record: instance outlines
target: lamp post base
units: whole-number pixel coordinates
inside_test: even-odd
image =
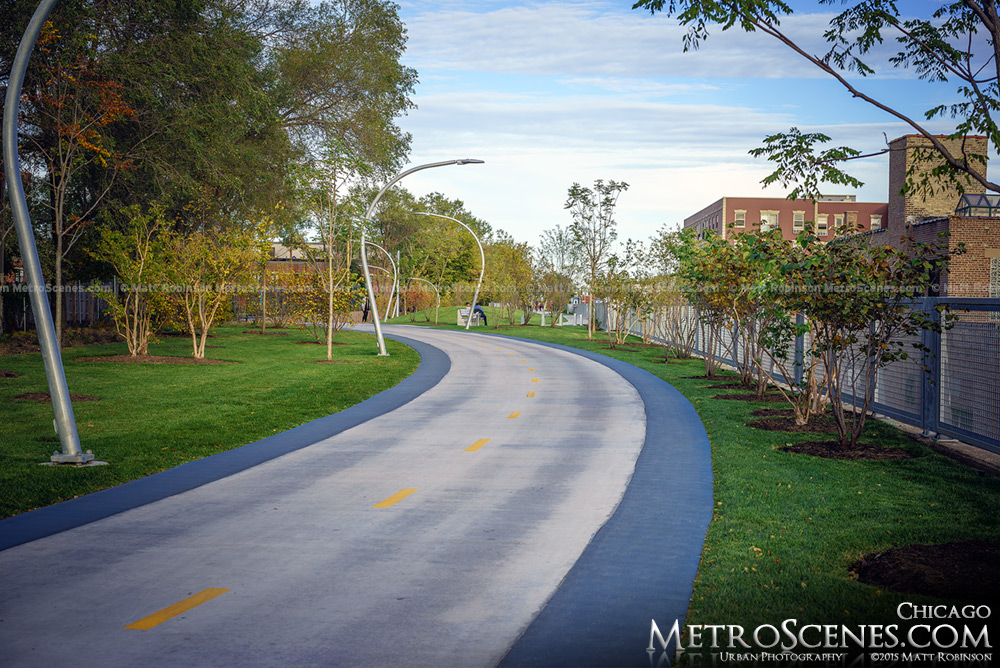
[[[86,453],[82,453],[70,455],[57,451],[53,452],[49,462],[44,462],[43,465],[60,465],[64,464],[79,465],[106,465],[108,462],[95,461],[92,451],[88,450]]]

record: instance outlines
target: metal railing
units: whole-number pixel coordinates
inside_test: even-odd
[[[878,371],[872,411],[921,429],[924,435],[951,437],[1000,454],[1000,298],[921,298],[910,305],[935,318],[938,305],[947,305],[957,317],[953,326],[941,333],[925,330],[905,343],[919,342],[929,350],[927,355],[915,350],[907,359],[893,362]],[[705,350],[707,343],[707,326],[699,322],[695,353],[700,356],[711,355],[720,363],[735,367],[740,355],[738,332],[725,328],[711,351]],[[794,340],[795,359],[801,360],[807,341],[802,335]],[[777,381],[783,381],[783,377],[765,360],[763,369]],[[600,324],[607,322],[604,306],[597,303],[595,310]],[[801,382],[802,366],[794,366],[795,382]],[[846,398],[853,398],[852,388],[841,388]],[[697,318],[696,309],[687,306],[688,317]],[[633,333],[639,333],[641,324],[633,326]],[[647,332],[653,324],[646,322]]]

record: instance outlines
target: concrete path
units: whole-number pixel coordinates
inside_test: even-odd
[[[581,611],[576,604],[561,605],[557,591],[588,595],[587,563],[617,558],[599,547],[621,513],[663,497],[665,480],[643,483],[641,493],[625,492],[640,454],[649,452],[649,408],[622,372],[569,351],[511,339],[407,327],[386,329],[415,342],[425,362],[417,379],[355,408],[348,410],[323,424],[336,435],[318,439],[315,424],[275,445],[270,439],[230,453],[110,491],[87,511],[88,497],[47,509],[39,522],[62,532],[33,540],[32,513],[0,523],[0,532],[30,537],[0,553],[0,664],[15,666],[495,666],[508,651],[507,665],[543,663],[562,656],[572,666],[581,662],[562,650],[546,658],[545,622],[573,626]],[[681,530],[698,538],[672,566],[670,554],[648,555],[674,581],[680,606],[656,606],[666,615],[684,614],[711,503],[710,468],[705,502],[707,446],[703,430],[679,449],[696,453],[697,490],[679,490],[679,503],[693,499],[699,508],[673,508],[683,514]],[[624,515],[641,552],[650,550],[648,532],[670,531],[669,509],[651,507],[644,529]],[[649,611],[633,606],[639,625],[620,666],[644,659]],[[608,612],[619,587],[598,575],[606,600],[585,602]],[[198,478],[205,469],[222,478],[183,491],[183,478]],[[619,583],[648,582],[649,573],[630,577],[627,564],[618,563]],[[67,530],[59,516],[77,514],[89,523]],[[672,466],[665,460],[648,462],[660,478]],[[677,468],[672,475],[681,480],[692,475]]]

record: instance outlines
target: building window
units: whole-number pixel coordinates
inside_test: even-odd
[[[870,227],[871,230],[876,230],[881,229],[881,222],[882,216],[879,214],[872,214],[870,218],[871,222]]]
[[[844,229],[845,222],[845,218],[844,214],[834,214],[834,230],[835,234],[839,234],[843,233]]]
[[[818,214],[817,217],[817,228],[816,226],[818,236],[828,236],[828,214]]]
[[[805,215],[805,211],[793,211],[793,232],[798,233],[804,230]]]
[[[761,211],[760,213],[761,217],[760,230],[762,232],[767,232],[779,226],[778,211]]]
[[[735,210],[734,228],[744,228],[746,219],[746,210]]]

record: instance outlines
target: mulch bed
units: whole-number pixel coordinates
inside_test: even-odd
[[[937,545],[915,544],[864,556],[849,568],[860,582],[898,592],[981,602],[997,602],[1000,598],[1000,570],[996,566],[1000,561],[1000,543],[977,540],[965,540]]]
[[[861,443],[857,444],[854,449],[845,449],[836,441],[824,441],[822,442],[804,442],[780,448],[784,452],[809,455],[831,459],[858,461],[865,460],[899,460],[910,459],[915,457],[905,450]]]
[[[125,354],[117,355],[78,358],[72,361],[85,362],[141,363],[152,364],[235,364],[235,362],[213,359],[198,359],[191,357],[140,355],[134,356]]]
[[[731,383],[723,383],[706,386],[710,389],[738,389],[748,391],[755,391],[747,389],[741,382],[735,382]]]
[[[51,399],[50,394],[46,392],[39,392],[37,393],[27,393],[16,396],[11,399],[14,401],[33,401],[39,403],[50,403]],[[71,401],[100,401],[100,399],[92,396],[80,394],[70,394]]]
[[[830,418],[810,418],[805,425],[796,425],[794,416],[773,416],[763,418],[746,423],[748,427],[764,430],[798,433],[836,433],[836,428],[834,421]]]
[[[786,400],[781,394],[773,393],[767,393],[761,398],[757,398],[755,394],[749,393],[747,394],[735,394],[717,395],[711,398],[739,401],[748,401],[774,403],[785,402]]]
[[[0,369],[0,378],[13,378],[20,377],[20,375],[11,371],[7,370]]]

